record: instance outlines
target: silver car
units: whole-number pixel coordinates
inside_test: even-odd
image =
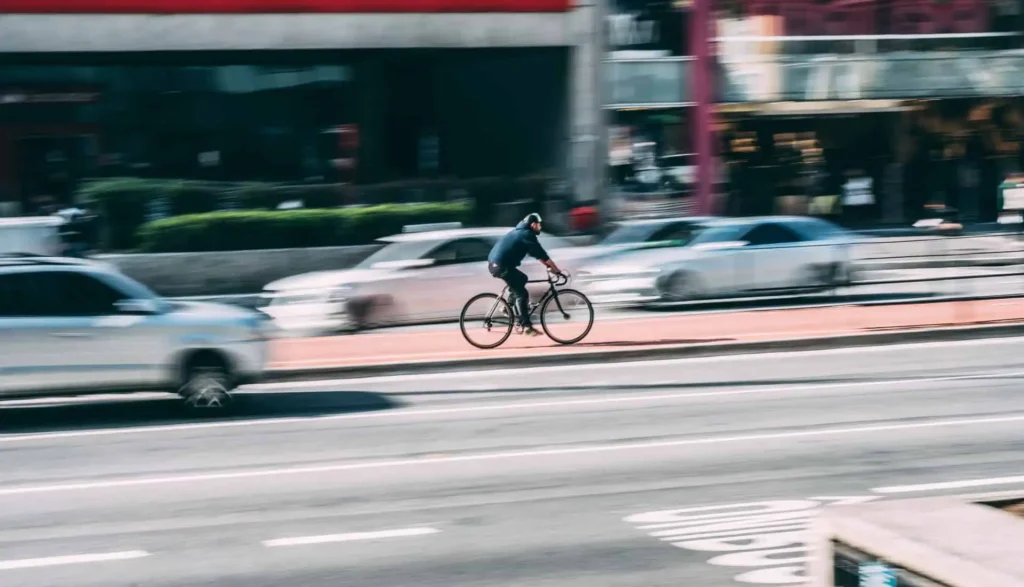
[[[206,303],[183,303],[162,299],[144,286],[104,264],[89,261],[26,255],[0,255],[0,398],[121,392],[164,391],[180,394],[192,408],[224,408],[231,402],[229,392],[238,385],[258,380],[266,369],[272,324],[264,315],[243,308]]]
[[[672,302],[789,292],[824,290],[850,283],[853,278],[851,250],[856,238],[849,232],[824,220],[802,217],[765,217],[732,219],[705,219],[691,229],[686,238],[672,242],[662,242],[651,248],[635,249],[601,257],[586,265],[577,274],[579,287],[587,293],[595,303]]]
[[[500,291],[502,284],[488,274],[486,259],[495,242],[512,228],[478,228],[409,233],[391,236],[378,240],[382,247],[352,269],[306,273],[278,280],[264,287],[262,310],[273,318],[279,328],[290,332],[321,333],[390,325],[457,320],[463,305],[476,293]],[[561,266],[569,266],[573,244],[566,239],[541,233],[539,240]],[[521,268],[533,279],[542,279],[545,273],[543,265],[528,261]]]

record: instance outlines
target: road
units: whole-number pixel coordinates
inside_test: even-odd
[[[962,491],[966,480],[983,480],[973,491],[1024,488],[1024,483],[998,480],[1024,471],[1023,338],[973,342],[917,344],[882,348],[476,372],[253,386],[243,391],[240,413],[229,419],[186,420],[175,401],[161,399],[6,402],[0,412],[0,585],[97,587],[209,585],[249,587],[371,585],[383,587],[499,585],[517,587],[798,584],[807,553],[802,530],[809,516],[826,501],[859,501]]]

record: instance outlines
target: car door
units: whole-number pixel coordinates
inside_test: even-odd
[[[51,323],[44,309],[43,300],[38,296],[33,272],[18,271],[0,274],[0,359],[0,395],[14,395],[56,389],[67,384],[72,378],[64,369],[68,349],[50,336],[49,331]]]
[[[118,308],[118,303],[129,299],[129,295],[98,275],[79,271],[53,270],[36,274],[37,286],[49,300],[49,326],[45,329],[49,339],[59,351],[62,370],[69,378],[60,386],[78,389],[115,389],[141,387],[153,382],[158,366],[160,353],[156,346],[165,346],[155,335],[152,316],[122,314]]]
[[[750,292],[759,292],[789,288],[798,283],[800,270],[803,264],[803,238],[790,228],[776,222],[769,222],[755,226],[741,239],[747,243],[743,248],[743,273],[737,285]]]
[[[3,368],[6,386],[14,393],[57,391],[86,386],[94,374],[94,368],[81,353],[88,353],[89,320],[71,315],[63,304],[60,292],[54,290],[54,273],[34,269],[4,275],[3,284],[5,302],[3,312]]]
[[[493,244],[487,238],[473,237],[453,240],[440,246],[428,256],[435,261],[433,267],[423,273],[424,277],[420,286],[426,299],[430,300],[428,318],[435,319],[457,318],[464,304],[474,295],[488,291],[499,291],[501,283],[493,284],[487,269],[486,260]]]

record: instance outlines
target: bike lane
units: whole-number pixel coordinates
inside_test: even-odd
[[[1024,322],[1024,299],[993,300],[874,306],[842,306],[691,315],[681,314],[659,315],[643,318],[602,321],[599,309],[594,327],[586,339],[573,346],[559,345],[546,337],[530,338],[514,335],[500,348],[485,351],[472,348],[457,329],[446,328],[404,333],[374,332],[352,335],[310,338],[285,338],[273,341],[272,366],[277,369],[317,368],[478,358],[513,357],[559,353],[595,353],[614,349],[637,350],[675,345],[763,341],[834,336],[862,333]]]

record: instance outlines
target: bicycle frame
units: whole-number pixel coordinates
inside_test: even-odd
[[[536,303],[530,305],[529,310],[529,316],[532,318],[537,310],[542,307],[549,299],[553,297],[560,312],[565,316],[565,311],[562,307],[558,298],[558,293],[557,286],[568,284],[568,278],[561,278],[565,280],[561,282],[549,278],[542,280],[528,280],[526,284],[535,283],[547,283],[549,288]],[[499,300],[504,300],[512,309],[514,315],[517,315],[518,311],[514,304],[509,303],[507,296],[509,288],[507,284],[502,290],[498,297]],[[498,306],[498,300],[496,300],[484,319],[485,325],[490,326],[493,315]]]

